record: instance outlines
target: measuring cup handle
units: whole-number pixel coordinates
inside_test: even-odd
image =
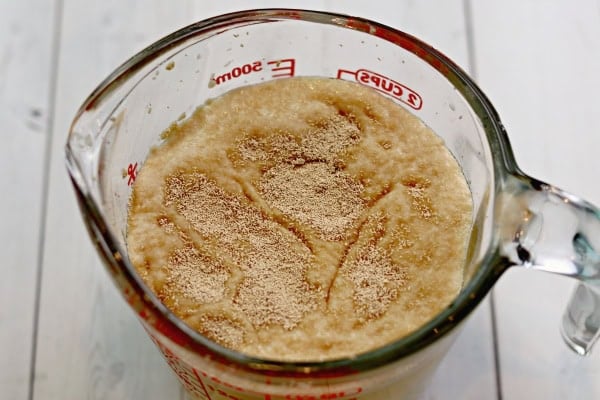
[[[511,264],[573,277],[580,281],[570,299],[562,321],[562,333],[564,339],[571,349],[582,355],[587,354],[600,336],[600,210],[591,204],[558,188],[521,174],[508,176],[505,189],[498,202],[498,218],[502,240],[499,251],[508,258]]]

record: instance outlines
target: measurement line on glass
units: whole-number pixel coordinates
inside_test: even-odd
[[[195,396],[200,400],[244,400],[251,399],[274,400],[355,400],[363,391],[362,387],[354,387],[345,390],[331,391],[326,390],[322,393],[310,395],[291,392],[287,393],[275,394],[259,391],[255,391],[229,383],[223,379],[192,367],[186,363],[179,357],[165,344],[156,336],[146,329],[152,340],[162,353],[166,361],[178,376],[181,380],[187,391]]]
[[[128,178],[127,183],[128,186],[131,186],[134,182],[137,176],[137,170],[138,164],[137,162],[133,163],[135,164],[131,163],[128,165],[126,173],[122,174],[124,178]]]
[[[404,85],[376,72],[365,69],[359,69],[355,71],[339,69],[337,75],[337,79],[346,79],[350,78],[361,84],[371,87],[398,100],[416,110],[420,110],[423,103],[421,96],[415,91],[405,85]]]
[[[268,61],[262,60],[258,60],[234,67],[230,70],[220,74],[212,74],[209,84],[209,88],[217,86],[229,81],[252,74],[264,71],[272,72],[270,78],[289,77],[293,77],[295,74],[296,59],[292,58],[285,59],[281,59]]]

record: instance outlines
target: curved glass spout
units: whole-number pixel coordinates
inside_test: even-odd
[[[507,181],[507,187],[501,198],[498,221],[502,237],[501,252],[510,260],[512,264],[573,277],[580,281],[571,297],[562,321],[562,332],[565,342],[577,353],[584,355],[590,351],[594,343],[600,336],[600,210],[595,206],[557,188],[523,175],[510,175]]]

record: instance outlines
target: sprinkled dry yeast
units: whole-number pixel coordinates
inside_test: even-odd
[[[204,246],[215,246],[214,251],[226,257],[219,263],[213,263],[187,248],[176,250],[169,260],[171,274],[170,281],[180,282],[176,286],[182,287],[184,295],[192,293],[198,303],[211,303],[219,299],[218,294],[224,292],[228,269],[226,259],[242,271],[244,276],[235,292],[232,303],[243,312],[256,327],[277,323],[290,330],[298,323],[304,313],[314,308],[311,291],[304,279],[304,273],[310,260],[310,252],[298,238],[261,214],[259,210],[236,196],[227,193],[204,175],[198,172],[169,176],[166,181],[164,207],[173,206],[178,214],[182,216],[192,229],[202,237]]]
[[[260,192],[268,204],[309,227],[313,228],[320,237],[326,240],[342,240],[358,218],[365,207],[364,200],[360,197],[362,185],[354,180],[342,171],[336,171],[333,166],[320,162],[311,162],[300,165],[282,164],[269,169],[263,176],[259,184]]]
[[[199,108],[191,117],[171,126],[163,144],[151,151],[136,180],[130,203],[127,240],[130,259],[148,284],[174,313],[213,342],[254,356],[291,361],[312,361],[352,356],[400,338],[427,322],[452,300],[460,288],[471,215],[471,197],[461,171],[441,140],[415,117],[374,90],[353,83],[323,78],[290,78],[233,90]]]

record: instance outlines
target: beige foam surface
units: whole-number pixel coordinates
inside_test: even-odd
[[[293,361],[315,361],[356,355],[398,339],[424,324],[448,305],[460,290],[472,211],[470,192],[458,165],[441,140],[417,118],[373,90],[354,83],[324,78],[289,78],[237,89],[200,107],[190,118],[171,127],[164,135],[165,143],[151,151],[135,182],[130,203],[127,240],[129,256],[143,279],[169,308],[194,329],[222,345],[257,357]]]

